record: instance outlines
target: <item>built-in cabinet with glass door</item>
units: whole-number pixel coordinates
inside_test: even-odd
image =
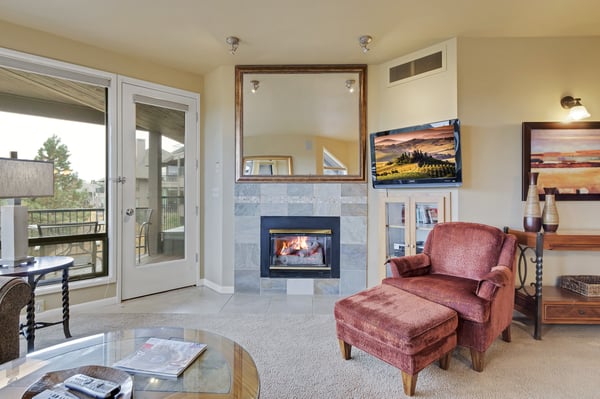
[[[449,193],[437,194],[422,194],[400,195],[393,193],[383,198],[380,206],[382,225],[385,229],[385,245],[381,245],[384,262],[391,258],[422,253],[425,240],[435,224],[449,220]],[[390,276],[389,272],[383,264],[380,273],[382,278]]]

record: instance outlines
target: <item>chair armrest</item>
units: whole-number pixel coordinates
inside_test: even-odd
[[[499,287],[504,287],[509,282],[512,277],[512,272],[507,266],[494,266],[489,273],[484,276],[478,283],[476,294],[479,297],[489,301],[493,300],[496,292]]]
[[[419,276],[429,274],[431,266],[429,256],[425,254],[416,254],[418,255],[407,256],[389,259],[386,263],[390,265],[392,277],[408,277]]]

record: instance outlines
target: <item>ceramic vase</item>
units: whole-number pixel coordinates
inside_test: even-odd
[[[539,232],[542,226],[542,217],[540,209],[539,195],[537,189],[538,172],[529,172],[529,186],[525,206],[523,220],[523,226],[525,231],[530,232]]]
[[[555,196],[557,189],[554,187],[545,188],[544,187],[545,196],[545,200],[543,209],[542,214],[542,225],[545,232],[556,232],[558,228],[559,222],[559,217],[556,204]]]

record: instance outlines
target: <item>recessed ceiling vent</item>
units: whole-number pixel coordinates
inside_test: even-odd
[[[390,86],[423,77],[444,71],[446,69],[445,54],[445,50],[441,50],[431,54],[406,62],[402,64],[389,67],[389,78],[388,85]]]

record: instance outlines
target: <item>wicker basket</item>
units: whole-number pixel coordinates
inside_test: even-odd
[[[569,276],[560,276],[560,287],[588,297],[600,297],[600,275],[573,275]]]

